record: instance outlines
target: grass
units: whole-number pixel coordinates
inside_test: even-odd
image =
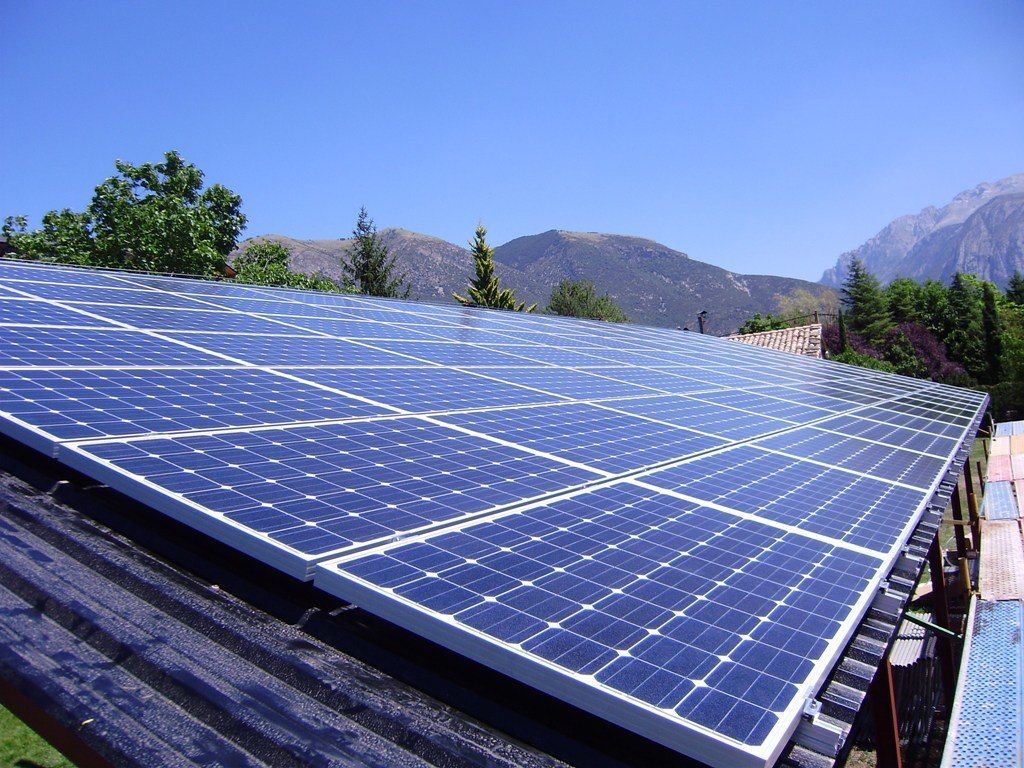
[[[72,764],[26,725],[6,709],[0,707],[0,768],[73,768]]]

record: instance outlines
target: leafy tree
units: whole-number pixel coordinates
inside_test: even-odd
[[[221,273],[246,221],[241,211],[241,198],[217,183],[203,190],[203,172],[194,165],[187,163],[176,151],[168,151],[161,163],[134,166],[120,159],[115,164],[118,173],[98,185],[85,212],[79,213],[66,209],[45,214],[39,231],[14,233],[10,240],[13,248],[25,257],[100,266],[189,274],[212,275]]]
[[[895,372],[895,368],[889,361],[850,349],[844,352],[834,355],[831,359],[835,361],[881,371],[890,372]]]
[[[918,314],[923,324],[934,334],[941,338],[945,338],[951,329],[949,325],[949,299],[947,287],[937,280],[929,279],[921,285],[918,296],[919,303]]]
[[[287,247],[276,241],[260,241],[249,244],[243,253],[236,258],[232,266],[236,271],[235,281],[242,283],[330,291],[341,291],[341,287],[331,279],[318,275],[308,275],[290,271],[290,252]]]
[[[878,342],[892,326],[888,313],[884,294],[877,278],[869,272],[861,259],[853,258],[850,263],[848,275],[841,292],[844,303],[848,309],[847,320],[850,330],[862,336],[870,343]]]
[[[474,240],[470,242],[475,268],[475,278],[470,282],[466,297],[453,293],[453,297],[463,305],[486,307],[506,310],[531,312],[536,308],[535,304],[527,307],[525,303],[517,301],[514,290],[501,288],[495,269],[493,250],[486,241],[487,229],[481,223],[476,229]]]
[[[764,314],[756,313],[742,324],[737,331],[738,334],[758,333],[763,332],[782,329],[790,327],[790,323],[782,316],[769,313]]]
[[[885,297],[888,311],[891,321],[897,325],[909,322],[919,322],[922,318],[921,314],[922,298],[922,287],[915,281],[909,278],[895,278],[885,289]]]
[[[7,217],[2,232],[16,253],[25,258],[36,260],[49,260],[78,265],[96,265],[96,256],[94,244],[89,228],[88,214],[76,213],[66,208],[60,211],[50,211],[43,215],[41,229],[28,232],[25,216]]]
[[[563,279],[552,292],[546,311],[551,314],[573,317],[586,318],[613,322],[628,322],[628,317],[608,293],[598,295],[596,287],[592,281]]]
[[[1024,276],[1019,271],[1015,271],[1014,275],[1010,279],[1008,283],[1007,290],[1005,295],[1007,299],[1015,304],[1024,306]]]
[[[985,382],[989,384],[996,384],[1000,380],[1002,352],[1002,341],[1000,320],[996,304],[996,288],[992,283],[986,282],[983,287],[982,328],[983,332],[984,360],[987,367]]]
[[[385,244],[381,241],[376,228],[365,207],[361,207],[355,228],[352,233],[353,243],[342,260],[342,268],[346,282],[358,289],[361,293],[372,296],[396,298],[408,298],[411,292],[411,287],[406,281],[406,275],[397,273],[397,257],[391,254]]]

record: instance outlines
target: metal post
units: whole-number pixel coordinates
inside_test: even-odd
[[[877,763],[877,768],[902,768],[902,756],[891,664],[886,656],[872,682],[871,694],[872,710],[874,720]]]
[[[961,504],[959,485],[955,485],[950,499],[952,511],[952,516],[955,521],[963,521],[964,519]],[[958,557],[966,557],[967,553],[967,548],[966,537],[963,530],[964,526],[953,524]]]
[[[979,490],[983,495],[985,487],[985,481],[984,474],[982,468],[982,463],[979,459],[976,462],[976,468],[978,476],[979,486]]]
[[[976,551],[980,551],[980,526],[977,500],[974,492],[972,475],[969,462],[964,469],[964,477],[967,496],[968,509],[972,530],[972,538],[974,542]]]
[[[936,624],[952,632],[949,616],[945,577],[943,569],[943,555],[938,532],[933,540],[928,554],[932,591],[932,606]],[[951,711],[955,690],[956,681],[954,654],[951,639],[946,635],[939,633],[936,637],[937,649],[943,688],[943,695],[947,717]]]

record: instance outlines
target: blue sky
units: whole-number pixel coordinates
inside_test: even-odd
[[[960,190],[1024,170],[1024,2],[906,3],[410,3],[22,3],[6,0],[0,50],[0,84],[6,97],[0,122],[0,215],[27,213],[35,223],[48,208],[84,207],[94,186],[113,172],[114,158],[144,163],[175,147],[217,181],[243,195],[249,235],[274,232],[300,237],[336,237],[350,230],[363,203],[380,226],[400,226],[463,243],[482,219],[494,243],[555,228],[644,235],[729,269],[817,279],[840,252],[860,244],[896,216],[945,202]]]

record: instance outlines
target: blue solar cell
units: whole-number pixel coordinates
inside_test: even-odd
[[[301,368],[289,369],[290,374],[412,412],[426,412],[524,404],[557,402],[564,399],[558,396],[508,384],[487,377],[449,368],[421,366],[408,368],[332,369]]]
[[[860,437],[894,447],[904,447],[909,450],[944,457],[951,456],[959,443],[955,438],[932,435],[907,428],[883,423],[863,418],[859,415],[844,415],[818,423],[818,428],[844,435]]]
[[[367,600],[365,587],[375,593],[374,610],[415,630],[427,616],[444,618],[439,637],[456,634],[464,652],[532,681],[583,706],[609,713],[601,704],[611,693],[635,708],[618,716],[634,727],[646,717],[678,724],[675,746],[699,752],[706,728],[751,749],[769,742],[771,732],[800,716],[803,685],[841,644],[855,606],[876,576],[879,560],[698,505],[671,499],[625,482],[522,511],[321,565],[317,583],[348,600]]]
[[[79,286],[62,284],[21,282],[17,284],[17,289],[37,297],[72,302],[89,302],[101,304],[120,304],[159,307],[175,307],[199,309],[205,307],[202,303],[182,295],[172,294],[154,290],[144,290],[131,288],[127,286],[122,288],[91,286]]]
[[[69,309],[54,305],[45,301],[0,297],[0,324],[25,325],[91,326],[105,327],[110,324],[103,321],[95,319]]]
[[[359,417],[390,413],[386,409],[258,369],[238,368],[208,369],[127,369],[76,370],[72,369],[0,371],[0,410],[45,433],[55,440],[82,439],[101,437]]]
[[[466,343],[443,342],[381,341],[374,343],[374,346],[406,356],[406,362],[411,359],[443,365],[458,367],[514,366],[529,365],[529,360],[493,349]]]
[[[201,297],[205,309],[224,308],[253,314],[266,315],[280,315],[306,317],[337,318],[342,317],[339,313],[326,308],[309,303],[301,303],[290,300],[276,294],[269,294],[265,297],[236,296],[238,295],[217,296],[205,295]]]
[[[437,417],[442,421],[612,473],[630,471],[725,445],[727,441],[682,428],[657,423],[585,404],[573,404],[462,413]]]
[[[399,340],[408,339],[429,340],[431,335],[409,326],[392,323],[383,324],[362,319],[354,319],[346,317],[330,318],[313,318],[286,316],[273,316],[298,328],[339,337],[370,340],[389,339]]]
[[[121,273],[106,273],[98,270],[72,269],[54,266],[30,265],[24,262],[17,263],[3,262],[0,266],[0,279],[10,282],[11,287],[20,287],[19,281],[55,282],[65,285],[81,285],[129,287],[125,282]]]
[[[739,410],[682,396],[665,396],[660,397],[625,400],[610,400],[603,402],[602,406],[657,420],[733,440],[740,440],[767,434],[793,426],[792,422],[760,416]]]
[[[142,329],[159,330],[195,330],[213,332],[255,333],[271,335],[294,334],[303,332],[288,326],[241,313],[177,308],[153,308],[118,305],[87,305],[71,304],[109,320]]]
[[[904,427],[931,435],[951,438],[957,440],[963,437],[965,427],[963,426],[923,416],[897,412],[884,406],[863,408],[857,411],[856,415],[861,418],[869,419],[891,425]]]
[[[927,495],[924,491],[915,490],[770,453],[748,446],[739,446],[644,475],[643,482],[801,529],[883,553],[889,552],[900,540],[909,524],[920,512]]]
[[[307,366],[326,365],[349,366],[377,366],[408,365],[410,361],[405,358],[361,344],[333,338],[308,336],[273,336],[232,333],[165,333],[166,336],[248,363],[265,366]]]
[[[808,422],[830,416],[833,412],[799,403],[794,403],[756,392],[736,390],[708,392],[694,395],[694,399],[748,411],[761,415],[789,421]]]
[[[222,365],[225,360],[138,331],[122,330],[27,327],[5,327],[0,348],[0,368],[20,366],[50,367],[115,366],[185,366]]]
[[[212,519],[223,519],[289,547],[292,561],[318,556],[532,498],[597,479],[596,474],[415,418],[403,418],[205,435],[87,444],[77,450],[84,456],[100,459],[118,470],[121,485],[143,482],[177,496]]]
[[[579,400],[586,400],[656,394],[654,390],[648,389],[614,378],[615,374],[630,370],[626,368],[605,369],[582,371],[571,369],[538,366],[518,367],[503,368],[477,367],[474,371],[505,382],[544,391],[552,394]]]
[[[841,437],[832,433],[807,427],[756,441],[754,445],[783,452],[797,457],[813,459],[828,464],[927,489],[943,474],[947,459],[923,455],[914,451],[883,445],[853,437]]]
[[[632,392],[628,387],[618,390],[623,394],[653,394],[653,392],[679,394],[710,391],[723,387],[703,381],[663,370],[647,368],[631,368],[623,366],[615,368],[587,369],[588,373],[598,374],[610,378],[636,385]],[[645,392],[645,388],[652,392]]]

